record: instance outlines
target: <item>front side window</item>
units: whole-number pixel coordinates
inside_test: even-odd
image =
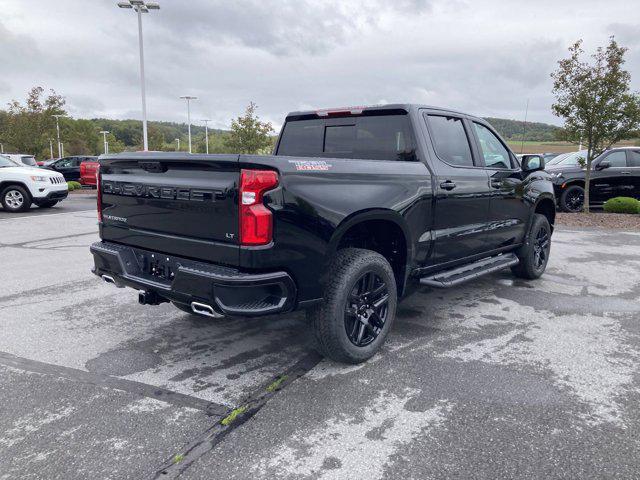
[[[67,168],[72,166],[72,159],[64,159],[57,162],[56,165],[57,168]]]
[[[439,158],[451,165],[458,166],[473,166],[473,159],[469,142],[462,120],[462,119],[454,117],[438,115],[428,115],[428,121],[433,139],[434,147]]]
[[[611,168],[612,167],[623,168],[627,166],[626,163],[626,151],[615,151],[606,156],[603,160],[609,162]]]
[[[26,165],[33,166],[37,166],[37,163],[34,157],[32,156],[22,156],[21,159],[22,163]]]
[[[489,129],[482,125],[474,122],[473,124],[480,144],[481,152],[483,156],[486,167],[501,169],[510,169],[512,166],[509,152],[499,139]]]

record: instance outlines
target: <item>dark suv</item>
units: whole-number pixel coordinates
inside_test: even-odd
[[[622,196],[640,198],[640,147],[623,147],[608,150],[593,160],[590,187],[590,206],[600,206],[611,198]],[[584,201],[585,168],[581,164],[581,156],[574,154],[566,157],[565,161],[548,165],[545,170],[551,175],[559,207],[563,212],[578,212],[582,210]]]
[[[96,161],[98,157],[94,156],[72,156],[68,157],[64,157],[53,162],[43,167],[52,170],[57,171],[63,174],[66,181],[79,181],[81,176],[80,167],[81,163],[85,161]]]

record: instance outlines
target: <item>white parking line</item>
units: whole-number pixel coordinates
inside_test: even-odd
[[[0,219],[0,221],[12,220],[30,218],[39,218],[51,216],[56,216],[76,214],[83,213],[91,212],[95,212],[95,209],[90,209],[88,210],[82,210],[70,212],[59,213],[47,214],[43,214],[27,216],[16,217],[4,218]]]

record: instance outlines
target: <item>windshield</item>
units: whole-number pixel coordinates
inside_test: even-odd
[[[555,158],[550,161],[547,165],[564,166],[581,166],[580,159],[582,159],[582,162],[586,162],[587,150],[581,150],[581,151],[562,154]]]
[[[0,155],[0,167],[12,167],[16,166],[13,162],[6,157]]]
[[[21,159],[22,163],[26,165],[33,166],[37,166],[37,163],[34,156],[22,156]]]

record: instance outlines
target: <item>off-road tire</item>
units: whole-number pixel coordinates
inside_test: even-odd
[[[36,205],[40,208],[45,208],[43,209],[51,208],[57,204],[59,202],[57,201],[46,201],[48,202],[43,202]]]
[[[511,268],[512,271],[515,276],[526,279],[537,279],[544,273],[549,259],[551,239],[551,228],[547,218],[541,214],[534,214],[530,229],[525,244],[515,252],[520,261],[519,264]],[[536,252],[538,236],[542,229],[546,234],[546,240],[547,244],[544,248],[544,260],[541,265],[537,260]]]
[[[0,194],[0,201],[5,211],[14,213],[23,212],[29,210],[32,202],[32,198],[29,192],[23,187],[19,185],[10,185],[2,190]],[[18,196],[22,196],[22,202],[19,207],[15,205],[16,201],[16,193],[13,192],[17,192]]]
[[[582,211],[584,206],[584,192],[585,194],[584,188],[578,185],[571,185],[564,190],[561,195],[559,204],[561,212],[573,213],[577,213]],[[582,195],[583,201],[579,206],[574,205],[571,201],[572,197],[576,195]]]
[[[373,251],[363,249],[349,248],[338,251],[329,268],[328,274],[329,279],[324,292],[324,299],[322,303],[307,311],[307,317],[313,330],[316,347],[322,355],[339,362],[355,364],[363,362],[372,357],[382,346],[395,320],[397,301],[397,287],[392,267],[383,256]],[[365,346],[356,346],[349,339],[345,325],[345,310],[350,294],[356,283],[366,272],[372,272],[386,283],[388,295],[386,317],[383,327],[372,342]]]

